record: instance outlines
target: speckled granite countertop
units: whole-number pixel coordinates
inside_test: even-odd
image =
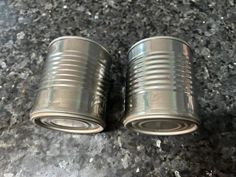
[[[158,0],[131,0],[121,1],[109,0],[105,1],[91,0],[83,1],[37,0],[0,0],[0,177],[89,177],[93,176],[102,177],[236,177],[236,171],[236,28],[236,8],[234,0],[209,1],[191,0],[174,1]],[[127,59],[127,51],[133,43],[143,38],[156,35],[172,35],[183,39],[190,43],[194,51],[194,68],[196,79],[196,86],[202,123],[199,131],[192,134],[175,137],[162,137],[137,134],[123,128],[119,122],[124,112],[122,107]],[[47,46],[51,40],[62,35],[77,35],[91,38],[106,46],[113,56],[111,96],[109,97],[108,116],[109,129],[101,134],[91,135],[74,135],[51,131],[33,125],[29,120],[29,114],[34,98],[47,52]]]

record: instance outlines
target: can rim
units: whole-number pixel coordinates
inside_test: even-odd
[[[77,36],[62,36],[57,38],[56,38],[50,42],[48,47],[49,47],[56,42],[60,40],[67,39],[75,39],[87,41],[95,44],[102,48],[109,56],[111,55],[109,51],[108,53],[108,51],[104,46],[93,40],[85,37]]]
[[[190,133],[198,129],[198,128],[200,124],[200,120],[196,117],[192,117],[190,118],[189,116],[177,115],[159,114],[150,114],[148,115],[144,115],[130,116],[126,117],[123,121],[124,126],[130,129],[140,133],[151,135],[167,136],[174,135],[180,135]],[[184,130],[179,131],[181,130],[166,132],[159,132],[161,131],[154,132],[141,129],[136,129],[132,127],[129,127],[130,123],[137,121],[135,122],[142,122],[146,120],[165,120],[179,121],[183,121],[191,123],[195,125],[195,128],[190,129],[188,128]]]
[[[189,47],[190,49],[191,50],[192,50],[190,44],[183,40],[177,37],[169,36],[154,36],[152,37],[146,38],[139,41],[133,44],[128,51],[128,55],[130,52],[130,51],[138,45],[142,43],[150,40],[159,39],[170,39],[182,42],[183,43]]]
[[[84,134],[98,133],[104,130],[105,124],[106,123],[102,120],[97,119],[86,115],[84,114],[77,114],[72,112],[56,111],[44,110],[46,111],[41,111],[31,112],[30,115],[30,120],[35,124],[48,129],[56,130],[69,133]],[[58,117],[62,117],[64,119],[72,120],[90,123],[99,126],[95,129],[83,129],[85,130],[79,129],[71,129],[68,127],[55,124],[56,125],[49,124],[42,121],[43,119],[48,118],[52,120],[55,118],[56,119],[58,119]]]

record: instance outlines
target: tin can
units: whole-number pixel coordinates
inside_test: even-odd
[[[192,80],[192,56],[190,46],[184,41],[174,37],[162,36],[158,36],[145,39],[138,42],[132,46],[128,53],[129,59],[127,79],[126,113],[123,123],[126,127],[135,131],[142,133],[154,135],[178,135],[192,132],[197,129],[199,122],[196,109],[196,105],[194,97]]]
[[[49,46],[49,52],[41,81],[35,103],[30,115],[31,119],[34,123],[46,128],[73,133],[95,133],[100,132],[104,129],[105,123],[104,118],[106,101],[106,97],[108,89],[109,70],[111,63],[111,59],[109,54],[106,49],[99,44],[89,39],[80,37],[70,36],[63,36],[65,37],[60,37],[52,41]]]

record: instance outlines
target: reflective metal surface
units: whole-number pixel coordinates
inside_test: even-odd
[[[129,51],[129,62],[127,80],[126,116],[123,121],[124,125],[128,128],[141,133],[156,135],[175,135],[189,133],[197,129],[199,122],[196,113],[196,107],[193,94],[192,77],[192,68],[191,51],[189,45],[182,40],[174,37],[161,36],[144,39],[133,45]]]
[[[94,133],[102,131],[105,125],[104,120],[104,116],[108,83],[109,68],[111,64],[110,56],[106,49],[97,43],[86,38],[71,36],[66,36],[55,39],[49,46],[49,53],[36,99],[35,104],[31,112],[31,120],[38,125],[48,128],[73,133]]]

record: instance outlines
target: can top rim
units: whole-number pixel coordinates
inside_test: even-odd
[[[77,36],[63,36],[56,38],[50,42],[49,47],[56,42],[60,40],[67,39],[76,39],[81,40],[88,41],[97,45],[103,49],[108,55],[111,55],[109,51],[108,53],[108,50],[103,46],[97,42],[91,39],[85,37]]]
[[[128,54],[129,54],[131,50],[141,43],[142,43],[149,40],[158,39],[170,39],[179,41],[185,44],[186,45],[191,49],[189,50],[192,50],[190,46],[190,44],[183,40],[179,38],[171,36],[154,36],[152,37],[146,38],[139,41],[133,44],[129,50],[128,49]]]

